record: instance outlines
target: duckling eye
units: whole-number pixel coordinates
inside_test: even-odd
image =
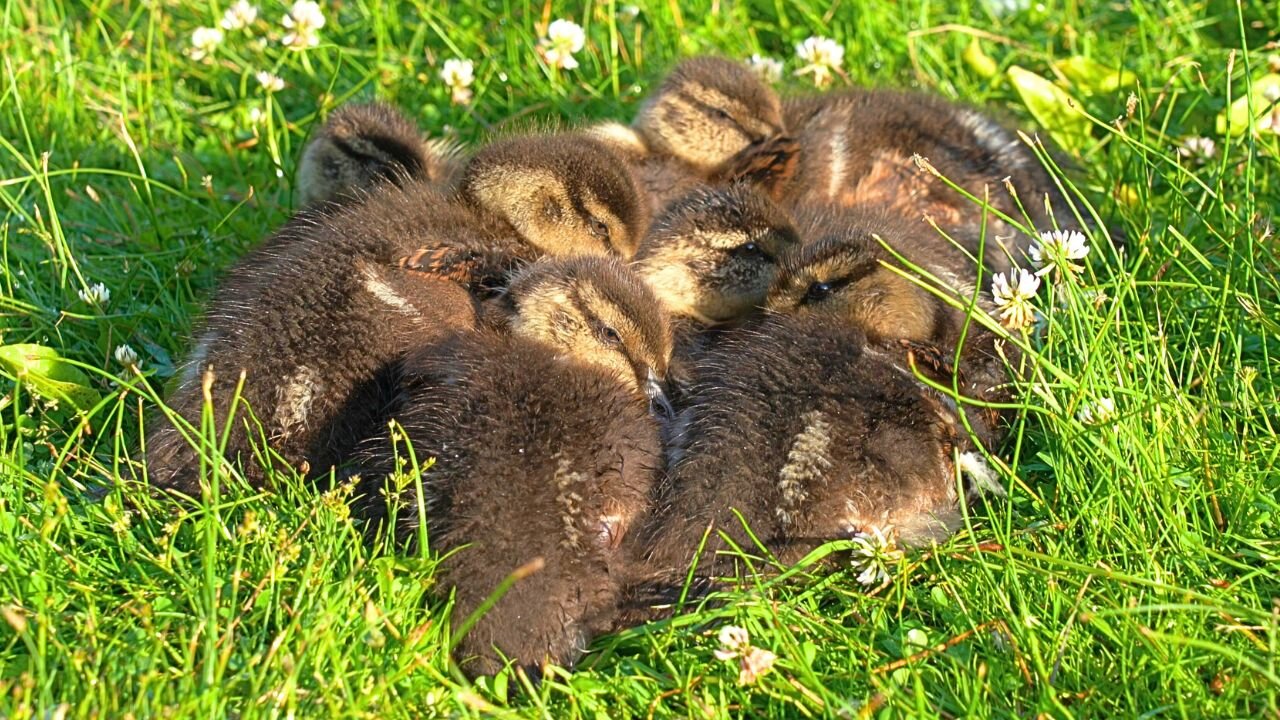
[[[599,331],[599,333],[601,340],[610,345],[619,345],[622,341],[620,335],[617,330],[609,326],[602,326]]]
[[[735,253],[741,256],[752,258],[756,258],[764,255],[763,250],[754,242],[748,242],[735,247]]]
[[[610,240],[610,231],[608,225],[602,220],[593,217],[589,221],[590,230],[592,234],[606,241]]]
[[[729,113],[723,109],[719,108],[715,108],[712,112],[713,116],[718,120],[728,121],[732,119]]]
[[[820,301],[829,296],[833,289],[832,284],[824,282],[818,282],[810,285],[802,301],[806,303]]]

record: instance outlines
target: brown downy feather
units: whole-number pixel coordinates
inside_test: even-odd
[[[403,365],[404,393],[396,416],[419,461],[435,460],[421,476],[430,547],[444,555],[439,578],[455,594],[454,629],[518,568],[541,567],[517,581],[458,645],[458,661],[470,676],[500,671],[503,655],[536,675],[546,662],[570,667],[586,649],[591,637],[611,627],[626,566],[618,547],[632,524],[646,511],[661,455],[657,423],[648,410],[647,385],[664,371],[670,349],[669,328],[652,294],[620,262],[604,259],[584,258],[536,263],[512,284],[516,315],[507,334],[484,331],[466,333],[410,354]],[[407,477],[395,478],[396,455],[386,431],[364,445],[359,513],[376,527],[392,523],[398,539],[414,543],[420,532],[416,483]]]
[[[477,312],[470,292],[481,295],[504,283],[506,274],[543,254],[606,254],[615,248],[629,254],[643,230],[643,216],[630,177],[604,148],[576,135],[516,138],[489,146],[469,163],[457,194],[444,195],[423,179],[386,187],[357,204],[330,205],[298,214],[267,243],[233,270],[210,307],[206,326],[169,401],[180,416],[198,425],[201,415],[201,378],[207,368],[215,373],[212,395],[219,425],[225,421],[239,373],[246,372],[244,397],[274,447],[290,465],[321,474],[344,456],[353,433],[382,412],[388,390],[387,368],[409,348],[454,328],[475,326]],[[158,419],[147,438],[149,476],[155,485],[199,496],[198,457],[173,424]],[[250,441],[259,431],[241,417],[232,425],[227,456],[242,461],[249,481],[258,486],[264,475],[249,457]],[[421,272],[408,258],[446,264],[458,272]]]
[[[353,102],[334,111],[308,144],[299,163],[297,178],[301,206],[312,206],[320,203],[361,197],[383,183],[401,184],[410,179],[420,179],[444,188],[460,173],[462,164],[456,148],[445,143],[428,141],[413,122],[392,106],[382,103],[357,104]]]
[[[971,252],[976,254],[983,231],[983,210],[912,159],[917,155],[936,171],[979,199],[987,197],[993,207],[1020,222],[1025,222],[1022,211],[1006,190],[1005,178],[1014,186],[1033,225],[1040,230],[1077,226],[1077,220],[1038,158],[1016,135],[980,111],[927,95],[893,90],[859,89],[791,100],[784,103],[785,126],[803,148],[786,200],[793,204],[833,204],[848,207],[886,206],[909,220],[928,217]],[[986,218],[985,262],[991,272],[1008,271],[1011,258],[1023,261],[1031,239],[990,212]],[[1046,195],[1053,214],[1046,212]]]
[[[772,317],[753,327],[733,331],[698,361],[686,421],[687,453],[671,468],[658,496],[657,509],[627,545],[641,560],[629,599],[639,602],[673,593],[660,591],[682,585],[705,533],[711,531],[695,573],[706,588],[710,579],[735,573],[736,559],[716,553],[730,549],[721,532],[749,554],[760,554],[737,514],[776,560],[790,565],[822,543],[892,526],[902,544],[921,545],[946,538],[959,524],[953,449],[956,438],[951,412],[943,399],[923,386],[890,355],[865,344],[862,332],[824,317]],[[634,621],[640,608],[627,607],[623,616]]]

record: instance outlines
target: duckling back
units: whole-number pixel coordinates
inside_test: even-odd
[[[919,384],[893,357],[867,345],[860,331],[819,317],[772,317],[753,328],[738,331],[725,338],[697,363],[684,434],[688,449],[671,470],[657,509],[635,544],[653,574],[683,577],[707,528],[712,530],[697,574],[712,577],[732,571],[733,561],[714,554],[729,547],[720,532],[749,553],[756,552],[743,521],[781,563],[794,562],[820,543],[892,526],[903,543],[918,545],[946,538],[957,526],[956,476],[951,455],[955,439],[953,417],[943,400]]]

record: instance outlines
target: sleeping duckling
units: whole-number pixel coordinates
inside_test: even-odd
[[[1023,215],[1005,189],[1006,177],[1016,190],[1034,226],[1042,230],[1077,224],[1070,207],[1032,150],[1013,133],[982,112],[929,95],[892,90],[859,89],[785,101],[785,125],[803,150],[786,198],[792,204],[832,204],[848,207],[884,206],[912,220],[928,216],[972,253],[977,253],[984,213],[981,207],[955,191],[912,158],[920,156],[942,175],[981,200],[988,189],[991,206],[1022,223]],[[986,261],[992,273],[1009,270],[1009,258],[1024,259],[1029,238],[991,212],[987,217]],[[1046,196],[1052,212],[1046,211]]]
[[[1002,343],[996,333],[975,321],[966,326],[965,312],[915,282],[906,268],[879,242],[883,240],[897,253],[950,288],[957,302],[968,302],[974,295],[974,260],[950,244],[940,247],[934,230],[923,223],[910,223],[884,209],[834,209],[808,208],[798,213],[797,223],[810,242],[785,255],[765,306],[772,313],[821,316],[848,324],[864,332],[873,344],[897,351],[910,350],[913,359],[928,361],[921,369],[935,380],[949,386],[953,383],[951,361],[963,339],[957,371],[961,395],[987,402],[1011,402],[1009,364],[1018,358],[1016,347]],[[993,449],[1001,437],[998,412],[987,408],[966,413],[982,445]],[[977,310],[991,312],[991,301],[985,293],[977,294]]]
[[[770,190],[778,177],[790,177],[787,169],[794,165],[795,143],[782,134],[781,104],[776,94],[743,64],[720,57],[699,57],[683,61],[672,70],[654,94],[643,105],[631,127],[611,122],[592,128],[592,133],[618,150],[630,162],[643,195],[649,199],[651,212],[655,212],[700,184],[760,179]]]
[[[503,656],[536,675],[545,662],[570,667],[581,655],[594,635],[609,629],[616,609],[623,559],[617,548],[631,525],[648,508],[649,494],[662,460],[657,423],[648,410],[672,349],[666,317],[646,285],[617,259],[583,257],[540,261],[528,267],[512,283],[509,293],[516,310],[508,333],[475,331],[411,353],[403,364],[404,394],[397,418],[418,459],[436,458],[421,476],[431,548],[442,554],[441,583],[454,589],[454,630],[519,567],[540,569],[518,581],[479,621],[458,645],[458,660],[470,676],[500,671]],[[385,430],[377,441],[364,444],[362,493],[356,511],[378,524],[388,522],[388,499],[397,538],[412,542],[420,531],[414,481],[395,479],[396,456]]]
[[[192,423],[200,423],[203,394],[201,378],[208,369],[215,375],[210,390],[219,426],[225,423],[239,374],[247,374],[242,397],[256,415],[260,429],[241,412],[230,431],[226,457],[243,460],[247,480],[259,486],[264,476],[250,458],[250,438],[263,434],[288,464],[322,474],[343,456],[353,436],[381,415],[387,397],[386,369],[408,349],[450,328],[474,326],[476,310],[468,293],[504,284],[507,272],[542,255],[633,253],[646,220],[630,176],[604,147],[581,135],[517,137],[487,147],[469,162],[455,194],[445,195],[420,178],[385,188],[357,204],[335,204],[298,214],[267,244],[233,270],[209,310],[207,324],[169,401],[176,414]],[[152,425],[146,443],[150,482],[198,497],[200,492],[198,455],[175,426],[163,421]]]
[[[444,187],[461,169],[457,145],[439,141],[430,141],[423,137],[416,125],[395,108],[384,103],[354,104],[345,105],[335,110],[306,147],[299,164],[297,176],[301,205],[305,207],[362,193],[385,181],[400,184],[411,178],[420,178]]]
[[[627,604],[663,586],[678,588],[684,581],[705,532],[711,530],[695,573],[704,589],[710,579],[732,573],[736,559],[715,554],[731,547],[721,533],[750,555],[758,551],[737,513],[776,561],[791,565],[821,543],[877,530],[895,535],[901,544],[917,546],[944,539],[959,526],[953,447],[956,440],[949,408],[938,395],[923,386],[889,354],[867,345],[858,329],[820,317],[773,316],[756,325],[731,332],[698,361],[689,406],[687,454],[670,469],[654,512],[627,547],[641,558],[642,568],[628,593]],[[625,613],[635,620],[635,608],[627,607]]]
[[[650,285],[673,317],[686,318],[706,326],[720,325],[744,317],[762,305],[782,254],[800,242],[787,213],[758,191],[743,183],[723,188],[698,187],[667,206],[653,224],[635,255],[636,269]]]

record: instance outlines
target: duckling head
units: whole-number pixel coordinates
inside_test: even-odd
[[[851,323],[876,341],[903,339],[923,343],[932,339],[938,324],[938,303],[929,293],[885,264],[889,257],[878,242],[882,235],[873,227],[852,223],[821,236],[785,255],[766,301],[766,310],[776,313],[804,315],[821,313]]]
[[[751,70],[741,63],[718,57],[701,57],[684,61],[675,67],[638,113],[633,124],[652,151],[675,157],[704,172],[711,172],[744,149],[781,133],[784,127],[780,99]]]
[[[297,177],[301,204],[311,205],[372,187],[376,183],[427,174],[429,159],[427,155],[428,146],[413,123],[392,107],[381,103],[344,105],[333,113],[306,148],[298,166]]]
[[[690,317],[707,324],[721,324],[741,317],[762,305],[776,273],[780,256],[800,243],[787,213],[760,192],[742,183],[724,188],[701,187],[669,205],[655,221],[636,254],[636,268],[673,316]]]
[[[467,165],[460,183],[463,197],[507,222],[534,248],[545,255],[617,254],[630,259],[647,224],[646,211],[629,171],[603,144],[585,135],[527,135],[496,142],[479,152]]]
[[[665,397],[664,385],[672,350],[672,335],[665,312],[643,280],[618,259],[609,257],[578,256],[544,259],[528,266],[513,279],[507,295],[515,310],[509,324],[513,333],[557,348],[571,361],[604,369],[617,376],[622,383],[649,398],[662,412],[671,412]]]

